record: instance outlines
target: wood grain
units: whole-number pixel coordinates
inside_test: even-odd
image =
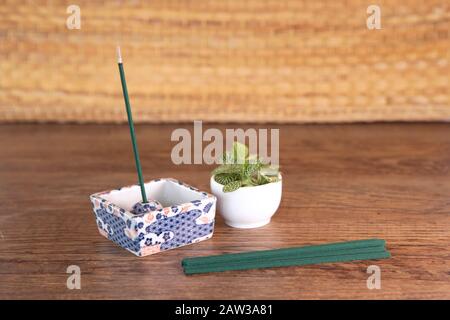
[[[367,8],[372,2],[365,0],[332,1],[328,0],[206,0],[99,1],[77,0],[81,13],[81,30],[66,29],[68,1],[27,1],[5,0],[0,5],[0,122],[31,121],[84,122],[125,122],[119,77],[115,60],[115,45],[121,43],[128,85],[137,122],[175,122],[199,119],[216,122],[318,122],[446,120],[450,119],[450,6],[448,0],[379,0],[375,3],[381,7],[382,30],[368,30],[366,26]]]
[[[450,169],[450,126],[441,124],[373,124],[375,125],[280,126],[281,162],[284,178],[284,190],[281,207],[268,226],[252,230],[238,230],[226,226],[218,214],[214,238],[201,243],[142,258],[138,258],[98,234],[88,196],[97,191],[132,184],[136,179],[127,126],[25,125],[4,125],[0,127],[0,203],[0,298],[103,299],[318,299],[347,299],[450,298]],[[183,257],[344,241],[372,237],[385,238],[393,257],[388,260],[328,264],[312,266],[230,272],[192,276],[184,276],[180,264]],[[170,125],[136,127],[146,180],[159,177],[174,177],[208,191],[209,165],[172,165],[170,134],[175,127]],[[382,290],[366,289],[367,267],[373,264],[380,266],[382,273]],[[81,290],[68,290],[66,268],[70,265],[79,265],[82,273]]]

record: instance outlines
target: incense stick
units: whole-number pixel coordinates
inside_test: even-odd
[[[256,256],[252,258],[232,259],[234,260],[207,262],[209,263],[193,264],[185,264],[182,266],[186,269],[200,268],[225,265],[248,264],[266,262],[274,262],[282,260],[296,259],[311,258],[342,255],[357,254],[377,252],[385,251],[385,246],[373,246],[375,247],[357,248],[353,248],[333,250],[325,251],[305,252],[291,253],[286,255],[270,256]]]
[[[366,240],[360,240],[319,245],[258,251],[193,258],[187,258],[183,259],[182,264],[185,274],[190,274],[225,271],[288,266],[312,264],[316,264],[328,262],[340,262],[358,260],[389,258],[390,254],[385,248],[385,241],[381,239],[368,239]]]
[[[360,260],[381,259],[390,258],[390,252],[383,250],[383,251],[336,255],[315,257],[299,258],[294,258],[272,261],[261,261],[254,263],[228,264],[223,264],[211,266],[206,265],[201,267],[197,266],[191,268],[187,267],[184,268],[184,274],[193,274],[237,270],[241,270],[276,267],[296,266],[336,262],[344,262]]]
[[[138,149],[136,139],[131,109],[126,82],[121,53],[120,47],[117,45],[117,54],[118,64],[120,75],[123,93],[126,109],[128,120],[133,149],[135,161],[136,168],[137,170],[139,183],[141,191],[142,201],[146,204],[148,201],[146,195],[143,177],[142,171]]]
[[[266,250],[228,254],[200,257],[186,258],[182,260],[182,266],[188,266],[201,265],[220,262],[231,263],[236,261],[249,260],[257,258],[281,258],[291,256],[295,256],[304,255],[310,253],[316,253],[335,252],[341,250],[346,250],[362,248],[379,247],[385,247],[385,240],[381,239],[365,239],[363,240],[358,240],[343,242],[333,243],[318,245],[313,245],[298,247],[294,247],[278,249]]]

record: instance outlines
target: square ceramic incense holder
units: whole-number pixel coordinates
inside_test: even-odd
[[[214,228],[216,201],[214,196],[171,178],[153,180],[145,184],[145,189],[149,199],[159,201],[164,208],[140,214],[131,213],[133,205],[141,200],[140,185],[135,185],[113,190],[97,193],[90,196],[100,234],[136,255],[141,257],[205,240],[212,237]]]

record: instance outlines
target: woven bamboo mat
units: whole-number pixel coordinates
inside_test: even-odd
[[[450,120],[450,2],[446,0],[376,0],[381,9],[382,30],[370,30],[366,27],[367,7],[374,1],[292,0],[93,1],[76,1],[81,10],[81,30],[69,30],[66,26],[68,1],[23,1],[3,0],[0,7],[0,122],[29,121],[94,122],[124,122],[126,118],[115,56],[115,45],[120,42],[124,58],[126,75],[136,122],[171,122],[197,119],[222,122],[316,122]]]

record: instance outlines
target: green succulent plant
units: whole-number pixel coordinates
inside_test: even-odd
[[[263,185],[269,183],[279,181],[279,168],[265,163],[256,155],[250,155],[247,146],[239,142],[235,142],[231,150],[223,154],[223,164],[213,170],[212,173],[215,181],[223,186],[223,192],[232,192],[242,187]]]

